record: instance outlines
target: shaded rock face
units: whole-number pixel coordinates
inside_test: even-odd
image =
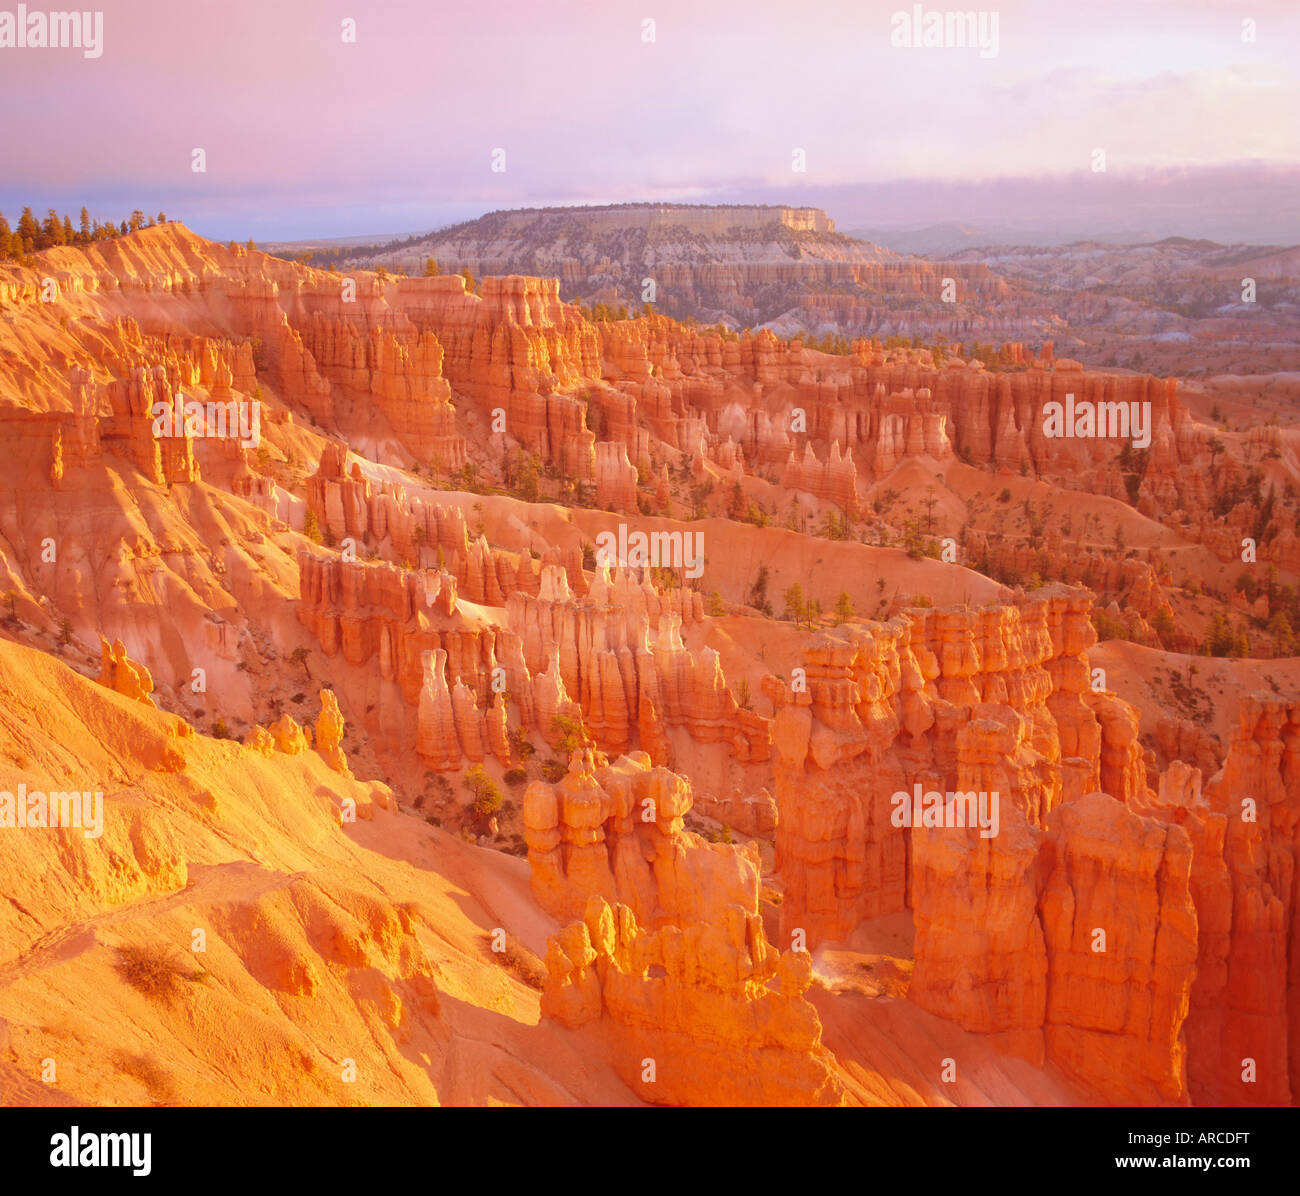
[[[644,1100],[665,1104],[750,1105],[833,1104],[842,1101],[842,1090],[832,1075],[816,1010],[803,996],[813,977],[807,953],[780,954],[766,939],[758,907],[760,868],[756,850],[707,844],[681,827],[692,800],[689,782],[638,753],[606,765],[589,753],[575,753],[567,776],[554,786],[535,781],[524,794],[524,814],[533,895],[543,908],[561,919],[577,918],[549,940],[542,1014],[571,1027],[597,1025],[605,1031],[612,1065]]]
[[[1200,771],[1175,763],[1162,778],[1158,793],[1147,793],[1144,812],[1184,830],[1192,844],[1191,890],[1199,923],[1196,975],[1186,1027],[1189,1089],[1195,1103],[1236,1106],[1292,1103],[1300,1089],[1300,1000],[1297,996],[1296,856],[1300,848],[1300,704],[1257,694],[1244,698],[1222,768],[1202,788]]]
[[[1051,865],[1038,905],[1048,958],[1044,1030],[1047,1057],[1093,1092],[1104,1093],[1111,1102],[1146,1105],[1187,1103],[1186,1048],[1182,1034],[1196,962],[1197,919],[1190,891],[1191,844],[1180,828],[1141,818],[1107,794],[1094,794],[1062,806],[1050,817],[1046,848]]]

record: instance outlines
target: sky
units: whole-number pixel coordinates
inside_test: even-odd
[[[970,197],[982,195],[995,213],[1011,195],[1049,216],[1078,202],[1118,203],[1126,182],[1182,177],[1237,165],[1300,167],[1300,4],[1295,0],[1110,0],[1013,2],[998,5],[996,54],[964,47],[900,47],[892,44],[914,6],[899,3],[700,0],[484,0],[453,4],[420,0],[102,0],[103,51],[0,47],[0,208],[13,222],[23,204],[121,219],[133,209],[168,212],[208,237],[270,239],[397,233],[434,228],[497,208],[634,201],[819,203],[844,227],[895,221],[926,208],[928,219],[978,217]],[[0,0],[0,32],[17,3]],[[1105,176],[1092,169],[1096,149],[1105,150]],[[206,171],[192,170],[194,149],[204,150]],[[1242,40],[1244,18],[1255,21],[1254,41]]]

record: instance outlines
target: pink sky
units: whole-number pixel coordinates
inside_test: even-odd
[[[735,3],[730,0],[562,0],[492,3],[223,0],[104,0],[104,55],[89,61],[76,50],[1,50],[0,207],[12,221],[21,205],[91,208],[103,217],[163,208],[212,236],[337,235],[427,228],[503,206],[673,198],[704,202],[718,194],[798,202],[837,185],[911,179],[949,182],[1087,172],[1093,148],[1105,147],[1109,173],[1251,161],[1300,164],[1300,4],[1290,0],[1237,4],[1216,0],[1097,0],[999,5],[997,57],[962,49],[895,49],[890,15],[913,6],[899,3]],[[206,175],[189,169],[194,146],[207,151]],[[1242,42],[1241,18],[1257,20],[1257,42]],[[345,16],[358,22],[355,45],[340,37]],[[795,147],[806,151],[807,173],[790,170]],[[489,169],[496,148],[506,149],[506,172]],[[641,40],[646,16],[657,23],[652,45]]]

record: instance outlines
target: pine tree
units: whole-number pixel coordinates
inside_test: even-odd
[[[24,243],[24,253],[31,253],[36,249],[40,236],[40,228],[30,207],[24,207],[17,226],[17,233]]]
[[[434,277],[439,275],[440,271],[435,259],[432,256],[426,259],[424,274],[427,277]]]
[[[11,253],[12,235],[12,231],[5,217],[0,212],[0,261],[9,257]]]
[[[794,621],[797,625],[803,621],[807,614],[807,608],[802,588],[800,584],[796,582],[784,593],[784,618]]]
[[[92,238],[92,229],[90,217],[87,208],[83,206],[80,213],[80,235],[82,242],[89,242]]]
[[[63,239],[62,243],[66,245],[72,245],[76,243],[76,234],[69,218],[66,214],[63,219],[62,230]]]

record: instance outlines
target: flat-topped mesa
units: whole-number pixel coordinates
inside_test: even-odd
[[[883,624],[854,625],[817,635],[806,650],[804,676],[789,683],[764,677],[763,690],[778,708],[772,724],[778,807],[777,868],[787,886],[781,910],[783,930],[802,927],[811,944],[822,938],[841,938],[863,919],[898,912],[907,906],[908,828],[898,824],[897,793],[952,791],[967,779],[973,788],[997,792],[1037,826],[1065,794],[1099,788],[1102,724],[1093,709],[1110,710],[1108,695],[1087,693],[1089,677],[1084,652],[1096,641],[1089,617],[1090,599],[1056,586],[1017,606],[912,610]]]
[[[796,231],[834,233],[834,222],[822,208],[777,205],[714,205],[621,204],[602,207],[528,209],[520,212],[494,213],[503,233],[515,233],[530,228],[545,216],[569,216],[577,219],[593,231],[620,231],[626,229],[686,231],[706,235],[723,235],[733,230],[748,231],[761,230],[775,224]]]
[[[831,1073],[815,1008],[802,997],[812,979],[808,955],[780,954],[766,942],[759,911],[760,863],[755,849],[710,844],[681,828],[692,799],[687,779],[652,765],[645,753],[632,753],[611,765],[587,751],[573,754],[568,775],[554,786],[534,781],[524,795],[524,814],[532,890],[540,905],[558,918],[580,918],[549,939],[542,1015],[572,1027],[601,1023],[608,1029],[611,1063],[644,1100],[667,1104],[834,1104],[843,1096]],[[722,1066],[725,1057],[747,1059],[744,1069]],[[655,1075],[647,1077],[643,1060],[655,1059]]]

